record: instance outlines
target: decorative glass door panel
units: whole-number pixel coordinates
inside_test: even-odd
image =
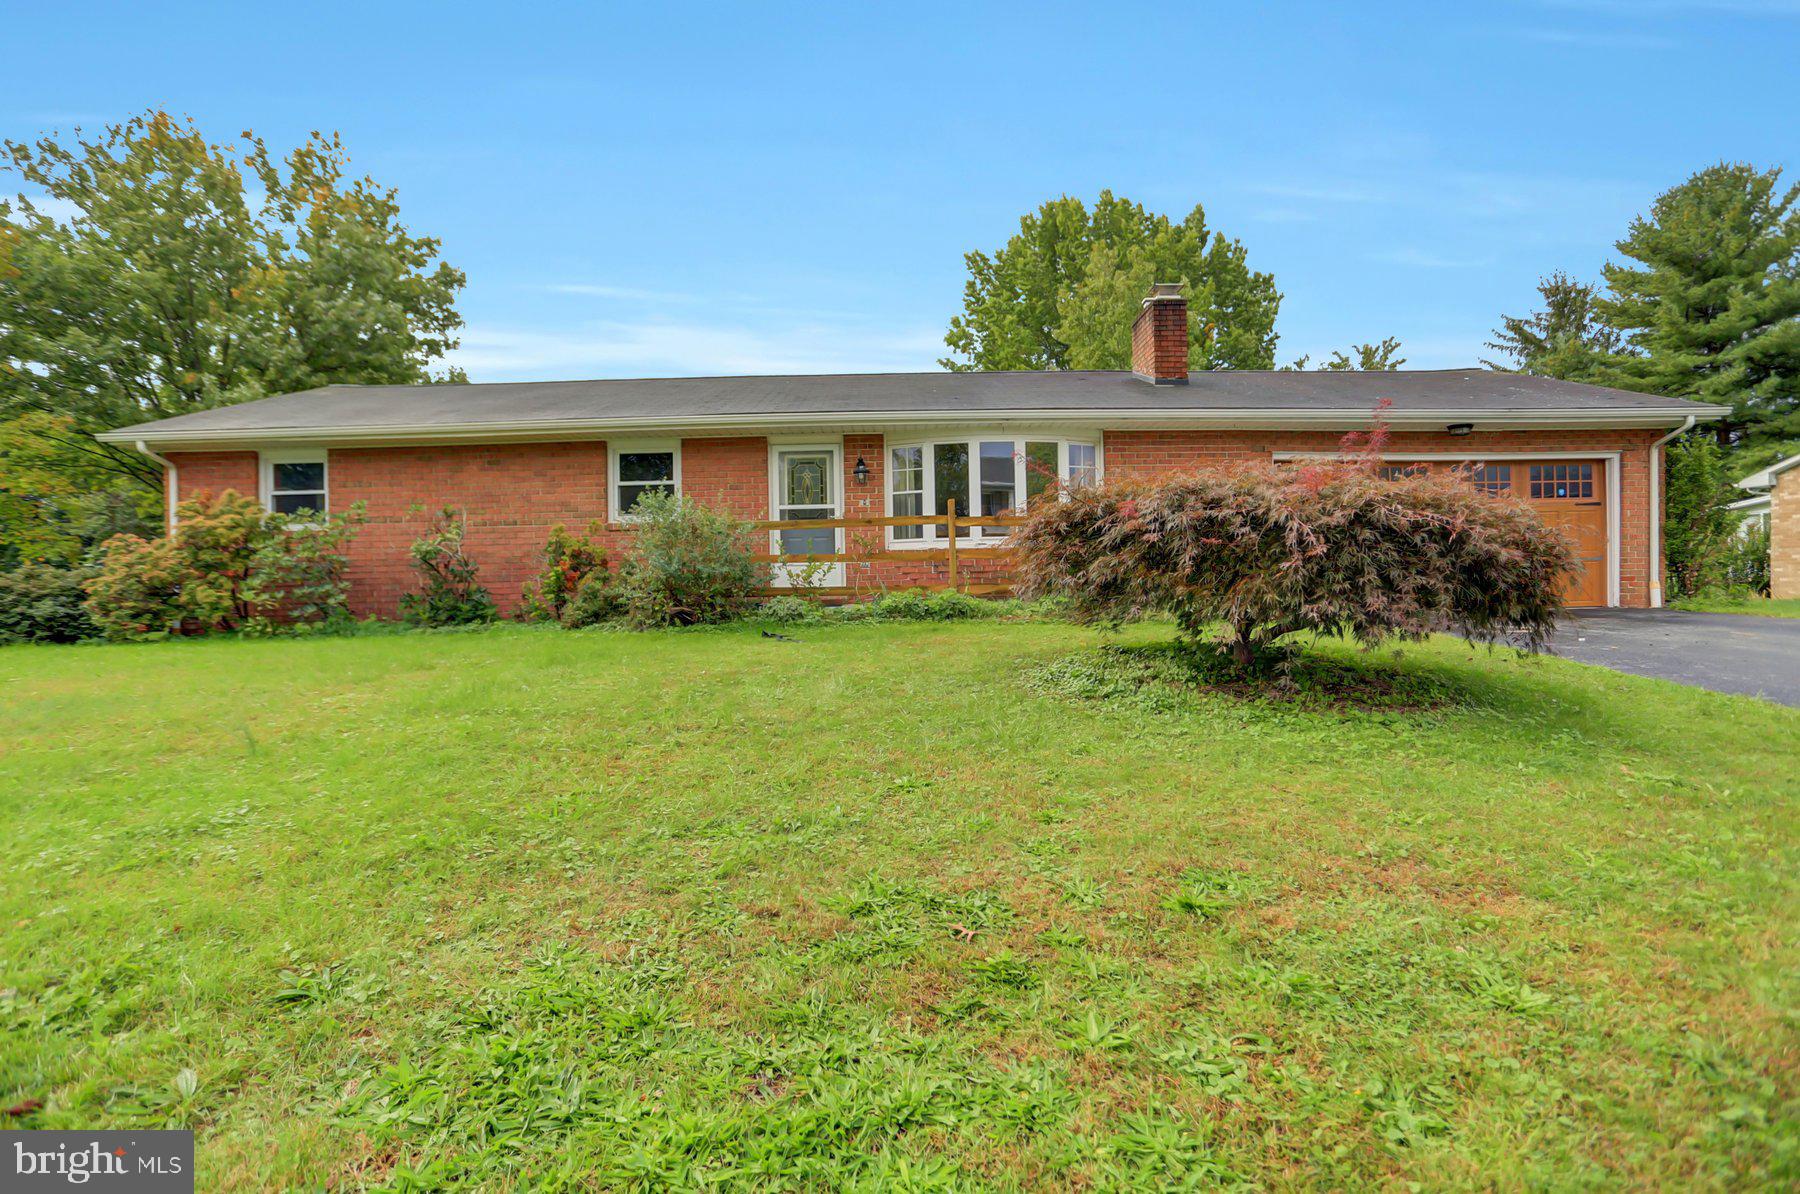
[[[837,453],[829,448],[778,450],[774,461],[775,519],[782,521],[835,519],[838,515]],[[775,531],[774,552],[784,556],[830,555],[840,553],[840,532],[835,528],[788,528]],[[793,584],[808,579],[812,584],[841,585],[843,570],[841,563],[826,562],[809,564],[803,560],[776,566],[775,584]]]

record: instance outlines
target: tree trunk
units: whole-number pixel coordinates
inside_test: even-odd
[[[1233,659],[1243,670],[1249,670],[1255,662],[1255,653],[1249,637],[1248,627],[1236,624],[1232,624],[1233,637],[1230,648]]]

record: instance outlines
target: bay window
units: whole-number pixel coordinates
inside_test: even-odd
[[[1098,483],[1101,468],[1097,442],[1036,435],[975,435],[966,437],[936,438],[920,443],[893,444],[889,449],[889,511],[892,516],[946,515],[953,500],[960,518],[1024,513],[1031,502],[1065,487]],[[947,531],[944,526],[907,526],[890,528],[889,541],[896,545],[944,540]],[[998,525],[959,526],[959,540],[1003,539],[1013,528]]]

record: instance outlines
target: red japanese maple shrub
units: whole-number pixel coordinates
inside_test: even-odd
[[[1159,612],[1171,615],[1190,639],[1222,623],[1221,646],[1245,669],[1264,661],[1279,639],[1302,630],[1356,638],[1369,645],[1390,638],[1413,640],[1446,628],[1489,643],[1508,634],[1533,651],[1544,646],[1563,607],[1563,574],[1573,563],[1573,546],[1522,503],[1481,493],[1453,473],[1382,479],[1376,471],[1379,444],[1347,443],[1344,457],[1304,465],[1258,464],[1072,490],[1060,501],[1039,504],[1013,539],[1019,550],[1017,579],[1025,596],[1063,598],[1076,618],[1112,624]]]

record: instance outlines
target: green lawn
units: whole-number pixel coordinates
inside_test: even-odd
[[[1765,598],[1696,597],[1679,599],[1672,603],[1675,608],[1705,612],[1732,613],[1791,618],[1800,618],[1800,599],[1789,598],[1780,600]]]
[[[0,650],[0,782],[7,876],[0,911],[0,1099],[45,1104],[0,1126],[194,1125],[203,1188],[751,1184],[886,1188],[1150,1188],[1238,1180],[1266,1187],[1772,1187],[1800,1181],[1799,710],[1445,641],[1372,661],[1333,647],[1344,667],[1400,668],[1401,678],[1372,711],[1251,704],[1162,685],[1178,668],[1158,650],[1100,653],[1098,633],[1059,624],[802,627],[788,643],[749,630],[641,635],[535,631]]]

